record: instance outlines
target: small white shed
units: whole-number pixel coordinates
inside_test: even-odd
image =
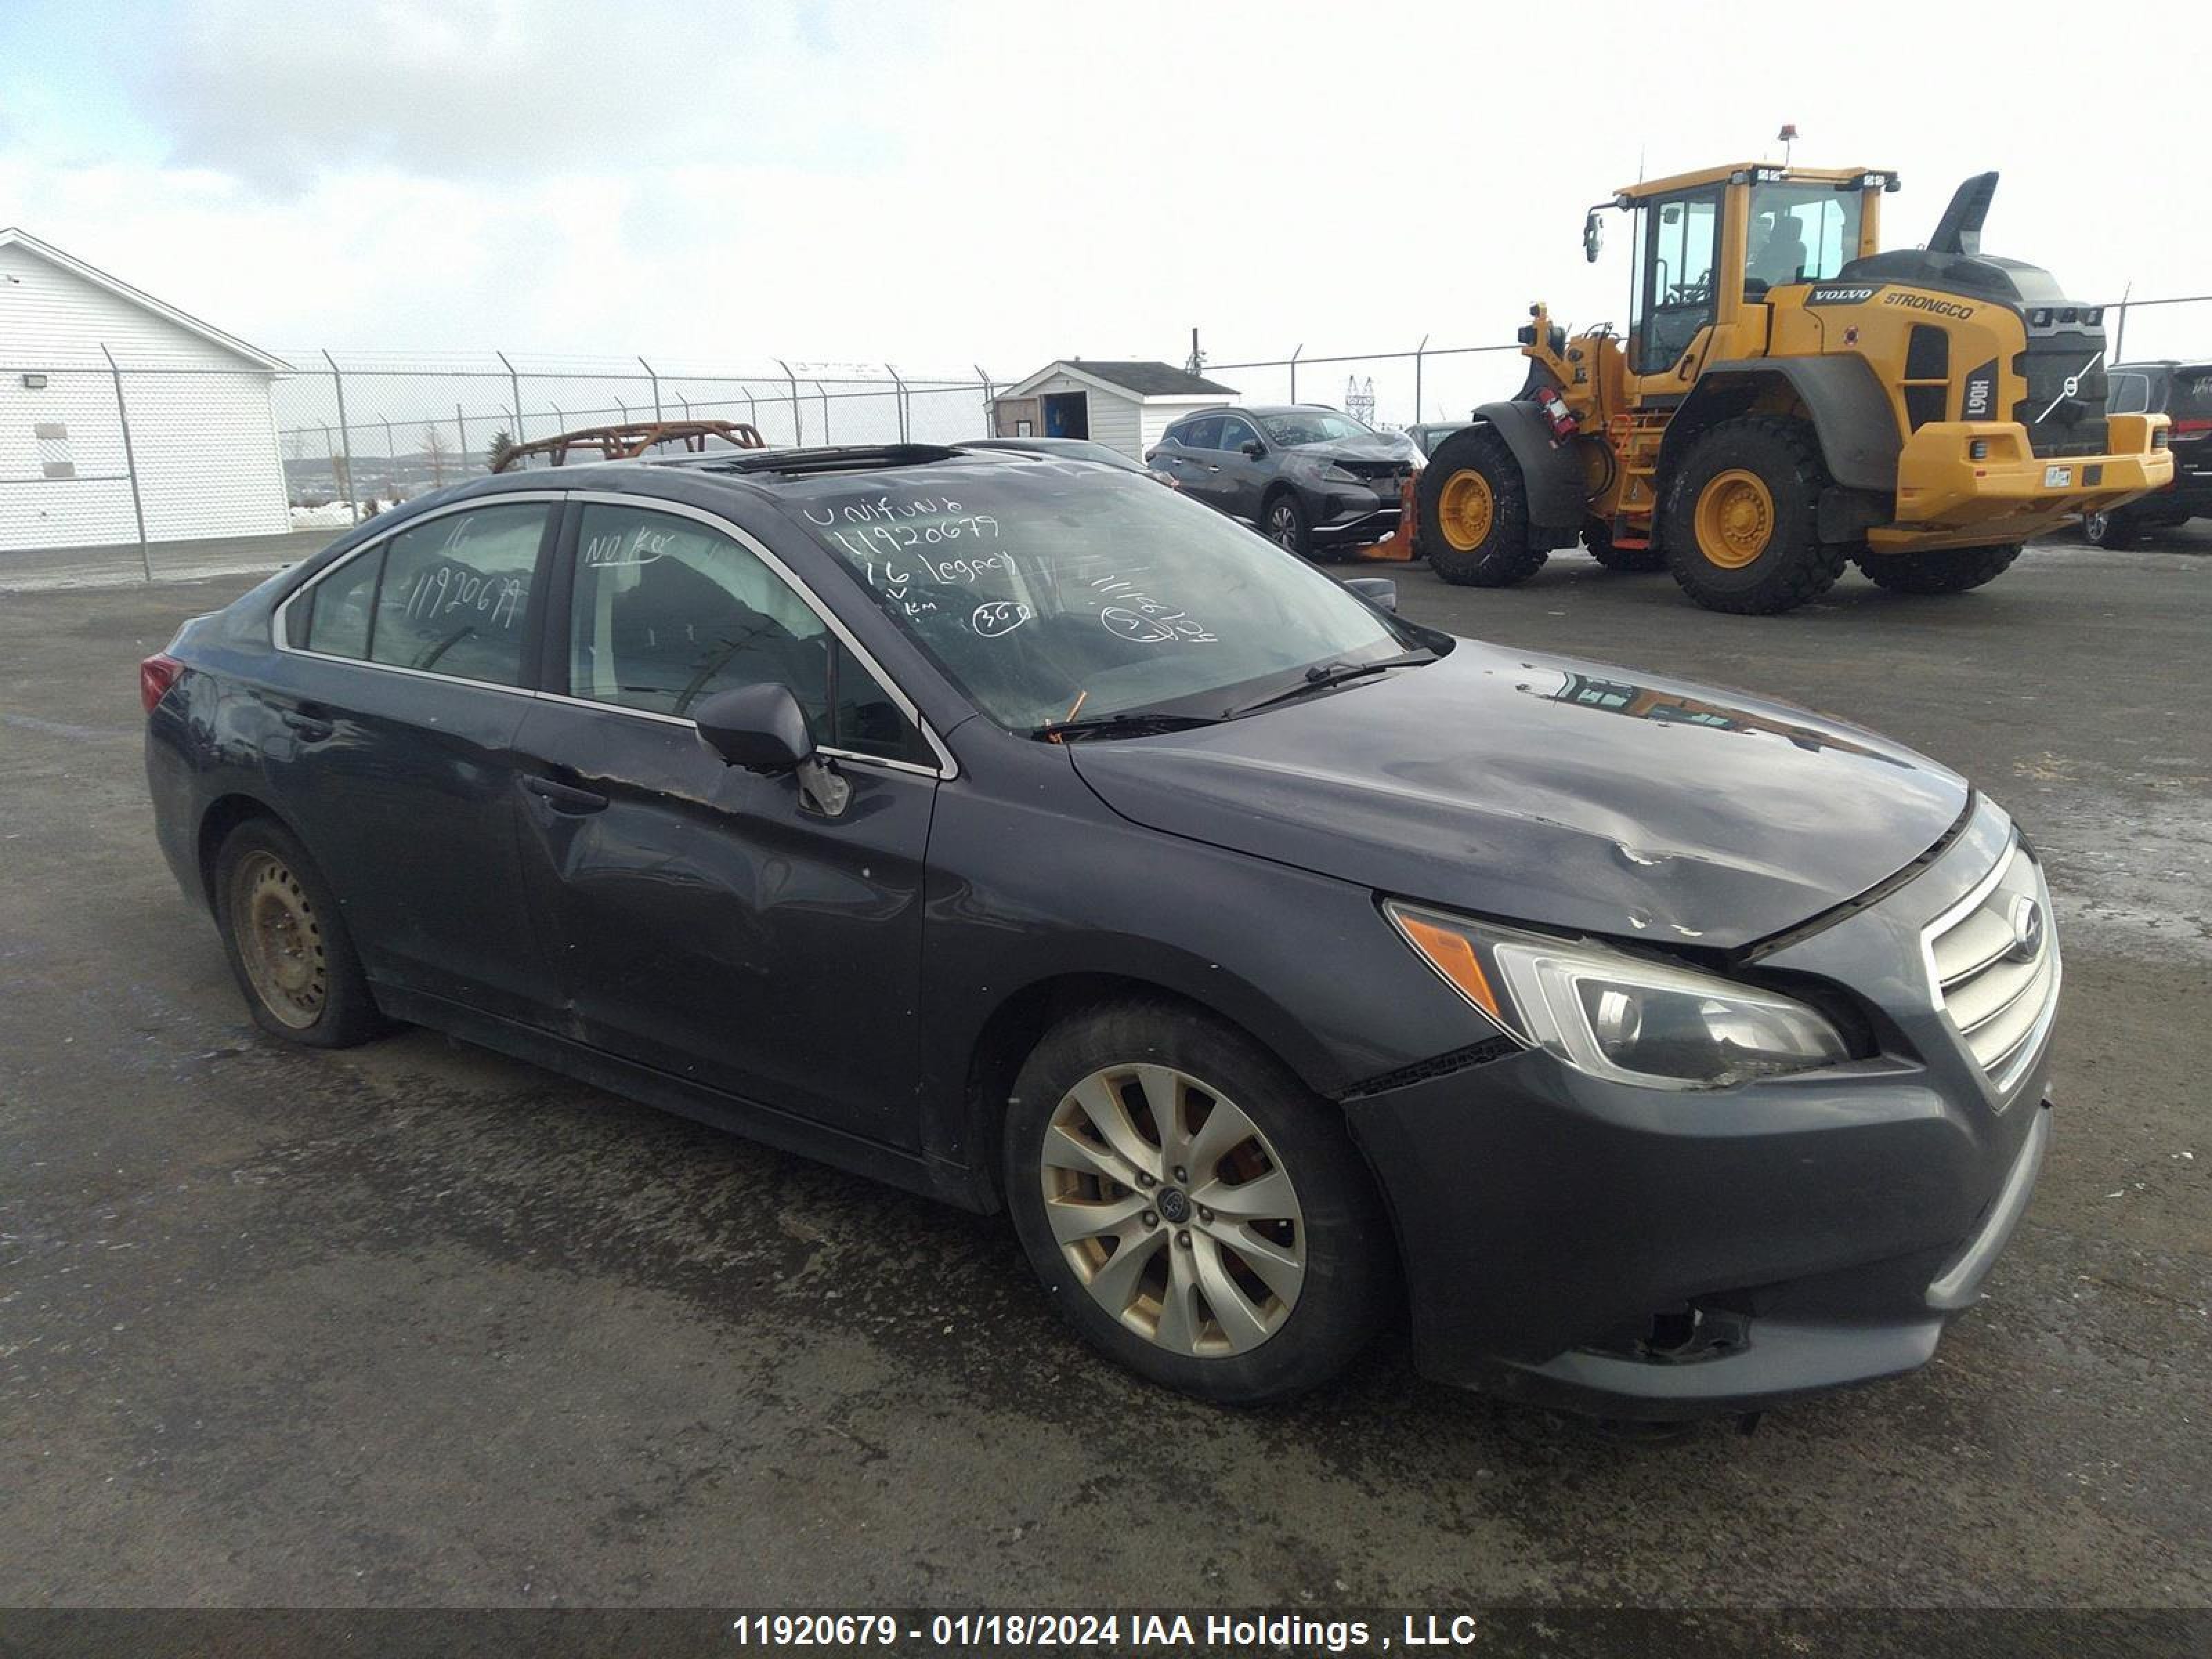
[[[270,398],[274,378],[289,368],[282,360],[195,319],[17,228],[0,228],[0,550],[124,544],[137,536],[131,473],[134,469],[148,538],[158,541],[281,533],[291,528]],[[115,378],[102,347],[119,368],[130,438],[127,458]]]
[[[1238,395],[1234,389],[1159,362],[1073,359],[1055,362],[993,399],[994,435],[1089,438],[1136,459],[1158,441],[1170,422],[1192,410],[1233,401]]]

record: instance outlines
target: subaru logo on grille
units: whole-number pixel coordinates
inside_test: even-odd
[[[2033,961],[2040,954],[2045,929],[2045,920],[2042,907],[2033,896],[2021,896],[2013,902],[2008,918],[2013,942],[2005,955],[2010,959],[2021,962]]]

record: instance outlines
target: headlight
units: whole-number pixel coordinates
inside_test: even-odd
[[[1835,1063],[1850,1057],[1845,1039],[1825,1017],[1802,1003],[1754,987],[1613,951],[1600,945],[1477,925],[1451,915],[1391,901],[1383,908],[1401,934],[1438,975],[1513,1036],[1600,1078],[1671,1090],[1714,1088]]]
[[[1357,483],[1365,482],[1340,464],[1331,462],[1322,469],[1321,476],[1325,481],[1335,483]]]

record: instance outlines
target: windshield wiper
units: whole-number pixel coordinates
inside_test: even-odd
[[[1030,737],[1054,742],[1094,736],[1133,737],[1191,729],[1218,723],[1217,717],[1158,712],[1133,711],[1049,723],[1031,729]]]
[[[1422,665],[1437,660],[1436,653],[1423,650],[1359,664],[1329,663],[1316,665],[1304,671],[1303,682],[1285,690],[1229,711],[1228,718],[1240,718],[1261,709],[1389,670]]]

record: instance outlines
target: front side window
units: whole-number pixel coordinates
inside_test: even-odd
[[[933,757],[924,739],[890,695],[790,584],[749,549],[702,522],[649,509],[593,503],[584,507],[578,537],[570,622],[570,690],[576,697],[681,717],[717,692],[763,682],[786,684],[806,713],[817,743],[864,755],[929,764]]]
[[[549,510],[543,503],[514,503],[446,514],[394,536],[386,545],[366,655],[372,662],[514,687],[521,684],[531,586]]]
[[[1015,732],[1137,711],[1217,718],[1263,683],[1295,683],[1310,667],[1364,663],[1405,653],[1412,639],[1313,568],[1208,507],[1132,475],[1100,469],[1033,469],[946,464],[865,479],[823,478],[792,495],[787,510],[844,565],[858,585],[995,722]]]
[[[2115,372],[2110,377],[2108,412],[2114,414],[2145,412],[2149,405],[2149,378],[2144,374]]]
[[[1641,240],[1644,252],[1639,300],[1638,373],[1659,374],[1673,368],[1717,314],[1714,279],[1722,195],[1717,191],[1652,203],[1643,210],[1646,222]]]
[[[1273,442],[1285,447],[1335,441],[1370,434],[1372,429],[1351,416],[1334,410],[1303,409],[1258,416],[1261,424]]]
[[[1246,443],[1258,441],[1257,434],[1248,422],[1238,417],[1224,417],[1220,438],[1217,447],[1224,451],[1237,452]]]
[[[1753,186],[1745,270],[1747,292],[1792,283],[1821,281],[1833,276],[1859,252],[1863,193],[1856,188],[1840,191],[1827,185],[1766,183]]]

